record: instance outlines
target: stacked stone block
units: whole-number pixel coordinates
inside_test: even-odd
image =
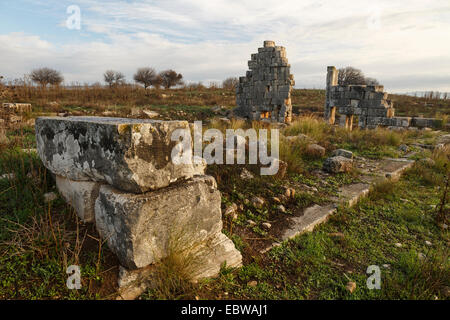
[[[238,107],[235,110],[235,114],[252,120],[268,120],[272,122],[290,123],[292,116],[291,91],[294,84],[295,84],[293,76],[290,72],[290,66],[286,57],[286,51],[284,47],[278,46],[272,41],[264,41],[264,48],[259,48],[257,53],[251,55],[251,59],[248,63],[249,69],[244,77],[240,77],[236,90],[236,103]]]
[[[38,153],[45,166],[56,175],[57,186],[60,193],[74,208],[80,218],[87,222],[95,222],[98,232],[118,258],[122,266],[131,271],[148,267],[175,253],[190,261],[189,272],[193,279],[217,275],[223,262],[232,267],[240,266],[243,258],[230,239],[222,234],[221,197],[214,178],[204,175],[205,164],[174,164],[171,160],[171,152],[176,143],[171,138],[173,131],[179,129],[190,129],[187,121],[168,121],[89,117],[43,117],[36,120],[36,136]]]
[[[353,125],[353,117],[358,115],[358,124],[360,128],[374,128],[381,126],[391,128],[406,128],[412,126],[421,128],[426,127],[438,127],[443,124],[441,120],[434,119],[403,117],[395,117],[395,110],[392,102],[388,98],[388,94],[384,91],[384,87],[380,85],[373,86],[369,85],[338,85],[338,70],[333,66],[329,66],[327,70],[326,99],[324,113],[325,119],[331,124],[335,123],[336,111],[341,115],[340,124],[351,130]]]

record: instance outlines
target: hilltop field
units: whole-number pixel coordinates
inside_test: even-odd
[[[343,128],[326,124],[322,119],[325,90],[295,89],[292,95],[294,118],[292,124],[281,129],[280,157],[286,165],[277,176],[259,176],[259,165],[209,165],[206,172],[215,178],[222,195],[223,232],[229,236],[243,256],[244,266],[236,271],[224,265],[218,277],[194,283],[190,281],[184,265],[176,256],[170,257],[157,267],[154,286],[140,295],[139,299],[441,299],[450,299],[449,215],[450,137],[445,125],[450,114],[450,100],[435,100],[398,95],[391,95],[397,115],[443,118],[445,124],[441,129],[393,131],[386,129],[347,131]],[[167,90],[149,90],[125,86],[115,88],[87,87],[39,89],[34,87],[19,87],[3,90],[0,102],[32,103],[33,112],[23,115],[22,121],[8,127],[5,140],[0,139],[0,299],[115,299],[117,295],[118,260],[99,238],[94,225],[82,223],[72,209],[57,192],[54,177],[47,171],[36,153],[33,119],[41,115],[89,115],[146,118],[149,111],[155,112],[154,119],[203,120],[207,128],[217,128],[223,131],[228,128],[268,128],[269,124],[222,119],[235,105],[235,91],[216,88],[195,87]],[[326,222],[315,226],[313,232],[304,232],[282,242],[283,235],[307,209],[331,207],[335,211]],[[353,152],[353,168],[346,172],[331,174],[323,171],[323,163],[337,148]],[[81,265],[82,286],[81,290],[68,290],[66,268],[71,265]],[[366,286],[367,268],[373,264],[381,268],[381,290],[371,290]],[[368,190],[362,197],[361,185]],[[407,163],[402,172],[397,169]]]

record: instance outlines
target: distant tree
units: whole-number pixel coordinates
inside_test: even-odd
[[[56,86],[61,84],[64,80],[64,79],[60,72],[53,69],[47,68],[39,68],[41,69],[36,69],[31,72],[30,77],[32,81],[42,86],[43,87],[47,87],[47,85],[54,85]]]
[[[167,71],[163,71],[158,75],[160,76],[162,80],[162,84],[166,89],[170,89],[172,87],[183,83],[182,78],[184,77],[180,74],[178,74],[173,70],[165,70]]]
[[[363,85],[367,82],[365,82],[365,77],[362,71],[353,67],[349,66],[344,68],[339,69],[338,78],[338,84],[341,85]]]
[[[111,70],[107,70],[104,74],[104,81],[111,87],[123,84],[125,83],[125,76],[123,73],[116,71]]]
[[[370,85],[375,86],[380,85],[379,81],[377,79],[369,77],[365,78],[365,83],[366,85]]]
[[[156,72],[153,68],[139,68],[134,76],[134,80],[138,83],[140,83],[145,86],[143,87],[146,89],[150,86],[158,83],[158,76]]]
[[[239,83],[239,79],[235,77],[229,77],[222,82],[222,86],[224,89],[228,89],[232,90],[236,88],[237,84]]]

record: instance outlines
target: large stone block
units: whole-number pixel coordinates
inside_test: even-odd
[[[56,176],[56,185],[59,192],[68,203],[73,207],[77,214],[80,219],[85,222],[93,222],[95,219],[95,212],[94,214],[95,202],[99,193],[100,183],[87,181],[73,181],[66,178],[60,176]]]
[[[174,252],[178,253],[203,251],[199,248],[208,247],[220,234],[222,229],[220,192],[216,188],[216,183],[213,177],[206,176],[198,176],[184,183],[172,185],[164,189],[139,195],[121,192],[110,186],[104,185],[100,188],[99,196],[96,202],[95,212],[96,224],[99,234],[106,240],[109,247],[118,257],[122,265],[130,269],[141,268],[159,261]],[[239,252],[231,250],[228,245],[227,250],[231,256],[240,255]]]
[[[204,173],[205,165],[185,164],[173,164],[171,157],[171,152],[177,142],[171,140],[171,135],[175,129],[189,129],[188,121],[169,121],[90,117],[43,117],[36,120],[36,137],[38,153],[45,166],[54,173],[72,180],[105,182],[125,191],[140,193],[164,187],[180,179],[190,178],[195,175]]]

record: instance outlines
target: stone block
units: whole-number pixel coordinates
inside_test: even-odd
[[[130,269],[141,268],[157,262],[173,253],[200,252],[215,242],[217,238],[221,238],[222,223],[221,216],[221,195],[217,189],[214,178],[207,176],[197,176],[187,182],[169,186],[163,189],[139,195],[121,192],[108,185],[103,185],[100,189],[95,208],[95,216],[97,229],[102,238],[106,239],[109,247],[118,257],[122,265]],[[226,247],[219,249],[225,256],[229,255],[234,264],[241,254],[226,241],[222,241]],[[216,258],[210,261],[220,261]]]
[[[171,155],[172,150],[178,142],[170,140],[172,133],[177,129],[189,129],[188,121],[169,121],[90,117],[69,117],[65,118],[51,117],[43,117],[36,120],[36,137],[38,153],[45,166],[55,174],[75,181],[88,181],[105,182],[116,187],[117,189],[136,193],[140,193],[165,187],[178,180],[191,178],[195,175],[204,173],[205,164],[198,165],[192,164],[176,164],[172,162]]]
[[[332,173],[349,172],[352,168],[353,164],[352,160],[346,157],[340,156],[334,156],[329,158],[328,158],[324,161],[323,166],[323,170],[327,172]]]
[[[98,197],[101,184],[95,182],[83,181],[73,181],[60,176],[56,176],[56,185],[59,192],[62,196],[74,209],[80,219],[85,222],[93,222],[95,219],[95,202]]]

